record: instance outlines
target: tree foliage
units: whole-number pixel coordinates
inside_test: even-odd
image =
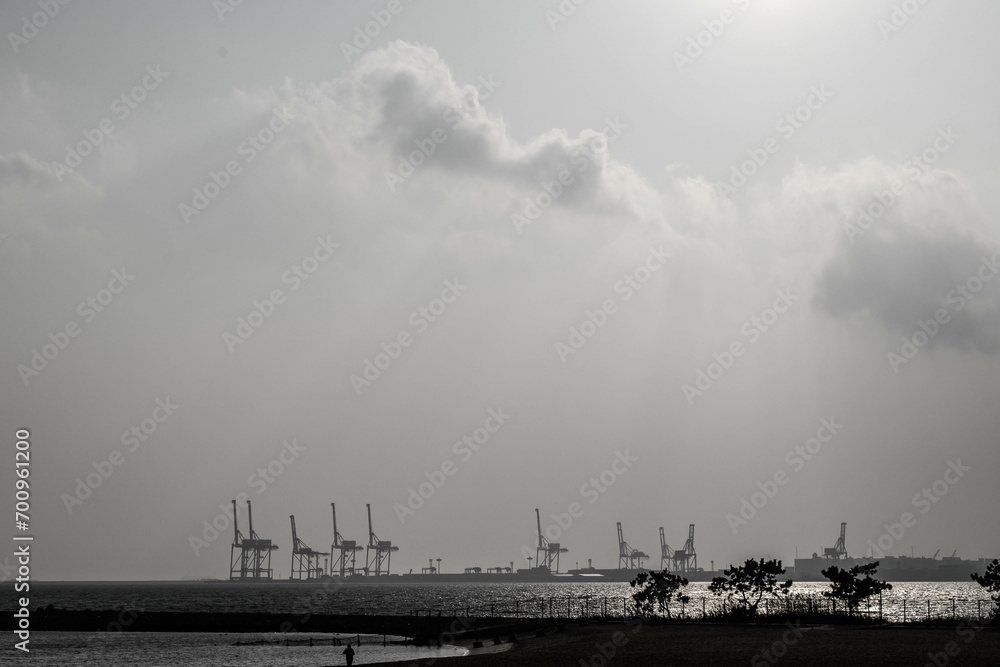
[[[1000,560],[994,559],[986,568],[985,574],[982,575],[977,572],[972,574],[970,577],[988,591],[996,604],[1000,606]]]
[[[756,617],[760,605],[765,596],[782,598],[788,595],[793,582],[789,580],[779,584],[776,578],[785,573],[780,560],[761,560],[747,559],[741,567],[732,566],[724,571],[725,577],[714,577],[707,590],[717,595],[725,595],[727,600],[735,606],[735,610],[750,617]]]
[[[685,603],[690,602],[690,597],[680,591],[689,584],[687,579],[671,573],[666,568],[662,572],[644,571],[637,574],[636,578],[630,581],[630,586],[639,588],[632,596],[636,604],[639,615],[645,617],[650,617],[657,611],[671,619],[670,604],[675,601]]]
[[[837,566],[832,566],[820,572],[831,581],[831,590],[821,593],[825,597],[842,601],[847,607],[850,614],[855,613],[863,602],[871,597],[876,596],[884,591],[892,589],[892,585],[884,581],[871,577],[877,570],[879,562],[875,561],[864,565],[857,565],[848,569],[843,569]]]

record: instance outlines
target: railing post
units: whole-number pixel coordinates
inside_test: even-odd
[[[928,598],[927,603],[927,620],[929,621],[931,617],[931,614],[930,601]]]
[[[956,599],[952,597],[953,607],[953,621],[956,620],[957,616],[956,607]]]

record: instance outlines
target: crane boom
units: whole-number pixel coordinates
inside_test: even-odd
[[[233,545],[239,545],[240,541],[240,535],[238,527],[238,521],[236,500],[232,499],[233,511],[234,537]]]
[[[540,524],[540,515],[539,510],[540,509],[536,508],[536,517],[538,536],[538,549],[545,549],[544,540]]]

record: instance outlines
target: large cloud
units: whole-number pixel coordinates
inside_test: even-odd
[[[865,312],[894,334],[909,336],[918,330],[918,322],[931,320],[942,309],[947,322],[929,342],[930,346],[947,344],[962,350],[995,354],[1000,348],[1000,280],[994,281],[997,245],[979,233],[985,226],[969,191],[953,173],[934,170],[913,181],[887,166],[887,179],[869,181],[870,189],[854,193],[852,209],[842,217],[843,235],[838,233],[834,251],[825,264],[817,283],[816,302],[828,313],[842,317]],[[902,183],[906,189],[897,195],[887,194],[886,183]],[[882,214],[875,193],[879,193],[887,206]],[[872,211],[867,218],[862,215],[862,209]]]

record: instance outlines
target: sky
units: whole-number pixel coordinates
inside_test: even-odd
[[[443,571],[527,564],[537,542],[535,508],[548,539],[567,548],[560,566],[618,566],[617,521],[629,545],[658,557],[658,528],[677,549],[694,523],[699,566],[717,568],[755,556],[793,560],[833,546],[845,521],[849,554],[999,556],[1000,315],[1000,159],[997,4],[985,0],[927,3],[859,0],[513,1],[477,1],[68,3],[17,0],[0,5],[0,313],[0,415],[8,481],[16,478],[15,444],[28,430],[32,577],[49,580],[228,578],[232,499],[240,498],[239,530],[248,533],[244,500],[253,502],[255,532],[276,542],[275,577],[289,575],[292,514],[305,544],[329,551],[332,502],[343,538],[367,543],[367,503],[378,539],[393,542],[392,572],[416,571],[438,557]],[[2,502],[15,508],[15,484],[4,482]]]

